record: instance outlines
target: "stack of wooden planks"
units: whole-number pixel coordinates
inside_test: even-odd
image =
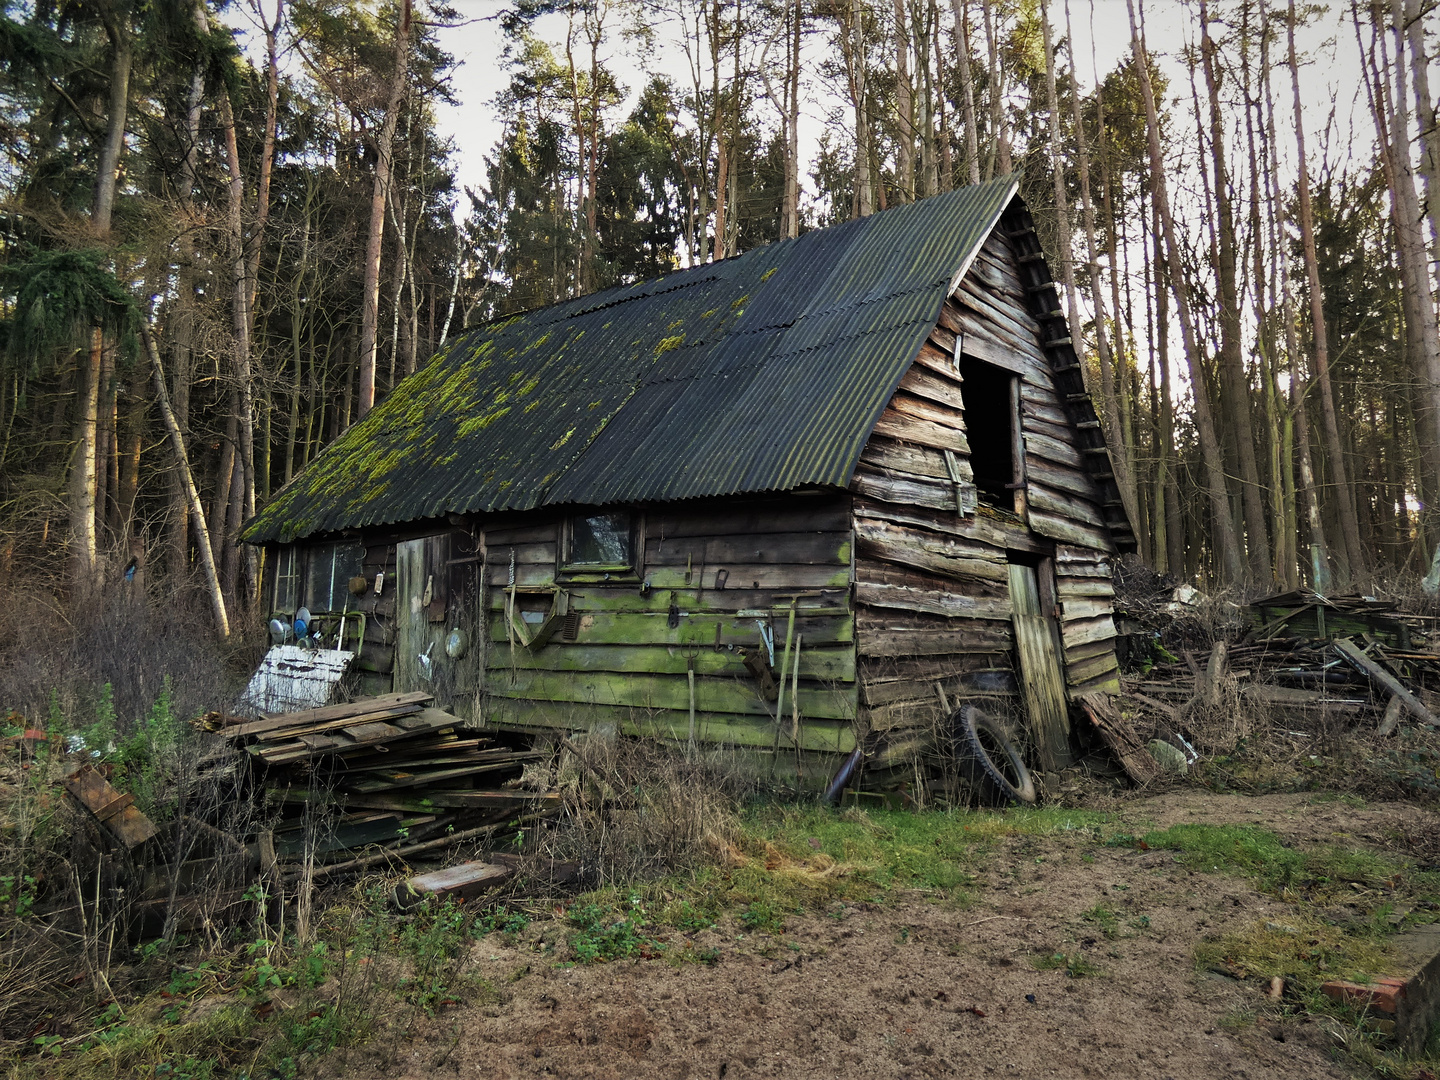
[[[476,826],[502,822],[523,810],[543,810],[558,803],[558,795],[500,786],[519,775],[525,763],[547,757],[546,752],[517,748],[465,730],[460,719],[431,705],[431,694],[417,692],[384,695],[292,713],[268,715],[225,729],[226,738],[246,751],[270,801],[282,814],[274,832],[276,856],[282,860],[304,857],[308,838],[311,854],[321,861],[349,859],[356,849],[373,845],[401,849],[429,837],[472,832]],[[330,816],[323,830],[313,829],[316,812]]]

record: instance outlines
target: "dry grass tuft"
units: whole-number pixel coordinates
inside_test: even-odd
[[[684,753],[652,742],[594,735],[562,743],[556,783],[565,794],[565,813],[543,844],[544,855],[580,863],[583,881],[591,886],[644,880],[717,862],[723,864],[737,856],[738,808],[745,789],[735,772],[725,769],[724,759]]]

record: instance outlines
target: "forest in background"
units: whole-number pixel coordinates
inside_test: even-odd
[[[84,601],[135,576],[208,601],[222,633],[257,590],[257,553],[236,541],[240,525],[328,443],[459,331],[498,316],[706,261],[963,185],[1016,171],[1058,280],[1146,565],[1174,576],[1268,592],[1308,584],[1326,593],[1426,570],[1440,533],[1440,347],[1434,268],[1440,260],[1440,137],[1429,79],[1437,28],[1430,0],[1318,5],[1239,0],[1150,5],[1150,19],[1185,20],[1184,49],[1162,66],[1146,49],[1144,6],[1126,0],[1128,54],[1109,71],[1071,50],[1074,21],[1096,17],[1087,0],[527,0],[491,13],[507,45],[509,87],[493,103],[455,101],[442,34],[462,17],[442,4],[344,0],[32,0],[0,6],[0,215],[0,579]],[[1362,58],[1368,129],[1357,138],[1335,119],[1308,131],[1302,102],[1319,60],[1297,47],[1297,29],[1337,14]],[[436,116],[459,107],[494,109],[505,121],[481,185],[465,190]],[[819,148],[802,153],[802,114],[824,112]]]

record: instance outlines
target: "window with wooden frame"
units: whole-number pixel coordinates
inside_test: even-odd
[[[642,531],[640,515],[624,510],[589,514],[578,514],[567,519],[562,530],[559,572],[566,580],[633,580],[638,578],[640,563],[638,555]]]
[[[1020,385],[1018,376],[1003,368],[962,354],[959,360],[967,441],[970,448],[970,459],[978,500],[997,508],[1018,513],[1023,512],[1024,460],[1020,423]]]
[[[357,543],[339,543],[315,546],[308,551],[303,602],[314,613],[346,610],[351,599],[349,588],[350,579],[363,575],[365,548]]]
[[[286,545],[278,549],[275,559],[273,576],[272,609],[276,612],[293,615],[299,606],[299,595],[301,580],[299,549],[294,545]]]

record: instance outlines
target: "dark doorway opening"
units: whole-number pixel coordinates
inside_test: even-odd
[[[979,501],[1007,510],[1014,510],[1017,473],[1015,456],[1016,422],[1012,385],[1016,376],[999,367],[962,355],[959,364],[965,410],[965,421],[973,474]]]

